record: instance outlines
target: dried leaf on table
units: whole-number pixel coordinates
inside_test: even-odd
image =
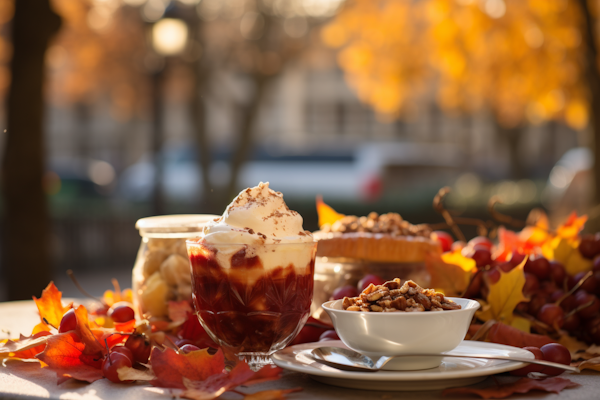
[[[90,382],[91,383],[104,377],[100,368],[102,361],[84,354],[85,344],[74,339],[73,333],[66,333],[49,336],[45,350],[35,357],[48,365],[46,367],[54,371],[59,379],[58,383],[61,383],[69,378]]]
[[[500,385],[495,385],[482,389],[470,387],[466,387],[445,389],[442,396],[457,395],[474,394],[486,399],[497,399],[509,397],[513,394],[518,393],[524,394],[534,390],[549,392],[558,393],[567,388],[572,388],[580,385],[565,378],[559,377],[553,377],[540,380],[528,378],[522,378],[512,384]]]
[[[197,400],[205,400],[217,398],[223,393],[236,387],[251,379],[255,372],[252,371],[245,362],[240,362],[229,372],[223,372],[209,376],[207,379],[201,381],[184,378],[183,382],[186,389],[181,395],[182,397]]]
[[[556,342],[547,336],[536,334],[526,333],[514,327],[501,323],[497,323],[488,330],[487,340],[495,343],[508,345],[516,347],[527,347],[525,346],[541,347],[546,344]]]
[[[121,381],[126,381],[130,380],[135,381],[150,381],[157,378],[151,369],[140,370],[132,367],[123,366],[117,369],[118,376]]]
[[[430,286],[441,291],[447,296],[460,296],[467,288],[470,282],[471,276],[475,269],[476,265],[473,259],[462,256],[460,250],[455,251],[442,254],[441,256],[436,254],[427,254],[425,260],[425,265],[431,278]]]
[[[153,348],[151,355],[151,359],[152,369],[157,378],[149,383],[157,387],[186,389],[184,382],[184,378],[192,381],[202,381],[213,375],[222,373],[225,367],[225,361],[222,351],[218,350],[216,354],[210,355],[206,349],[191,352],[187,354],[179,354],[172,349],[168,348],[163,351],[157,348]]]
[[[588,349],[588,345],[565,333],[563,333],[559,338],[558,342],[567,348],[570,352],[573,359],[577,359],[576,355],[580,352],[584,351]]]
[[[67,306],[63,306],[62,301],[62,294],[52,282],[43,290],[41,298],[32,297],[38,309],[42,323],[45,319],[51,325],[55,327],[59,326],[63,316],[72,306],[70,302]]]
[[[48,340],[48,333],[40,333],[27,337],[21,335],[20,339],[16,340],[8,340],[4,343],[0,345],[0,358],[8,357],[10,353],[14,353],[26,351],[37,347],[44,346]],[[17,358],[23,358],[22,356]]]
[[[511,326],[515,318],[513,313],[517,305],[522,302],[529,300],[522,293],[525,282],[525,278],[523,270],[526,258],[521,264],[507,273],[500,271],[500,279],[495,283],[490,285],[486,303],[476,315],[480,319],[485,321],[493,319]]]
[[[300,391],[303,389],[301,388],[294,388],[292,389],[266,390],[244,396],[244,400],[283,400],[287,398],[287,394]]]
[[[588,369],[600,372],[600,357],[595,357],[584,361],[579,364],[578,367],[581,370]]]

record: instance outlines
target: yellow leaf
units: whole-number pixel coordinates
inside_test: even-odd
[[[476,261],[470,258],[463,256],[460,249],[458,249],[453,251],[442,254],[442,260],[447,264],[453,264],[461,267],[465,271],[469,271],[473,270],[476,266]]]
[[[452,259],[451,253],[440,256],[436,254],[427,254],[425,260],[425,265],[431,278],[430,286],[443,293],[447,296],[460,296],[467,288],[470,281],[473,267],[463,265],[468,263],[460,264],[460,260],[457,262],[449,262],[445,259]],[[473,261],[472,258],[467,260]]]
[[[521,317],[515,316],[512,321],[510,325],[526,333],[530,333],[531,324],[529,320],[525,318]]]
[[[580,272],[586,272],[591,270],[593,266],[593,261],[588,259],[584,258],[579,251],[576,249],[571,252],[567,260],[564,264],[565,265],[565,269],[569,275],[574,275]]]
[[[338,213],[335,210],[325,203],[323,201],[321,196],[319,195],[316,200],[316,204],[318,215],[318,223],[320,228],[326,224],[332,224],[341,219],[346,215]]]
[[[507,273],[502,272],[499,280],[494,284],[490,285],[489,293],[487,297],[487,305],[490,307],[485,307],[477,314],[479,318],[485,321],[490,319],[494,319],[500,322],[503,322],[510,325],[514,319],[513,312],[517,305],[522,302],[530,300],[524,296],[522,292],[525,282],[525,278],[523,269],[527,258],[525,258],[521,264]]]
[[[576,248],[570,240],[560,237],[556,237],[549,242],[549,245],[543,248],[543,253],[548,259],[557,261],[565,265],[573,252]]]

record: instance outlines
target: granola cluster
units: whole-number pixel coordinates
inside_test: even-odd
[[[395,236],[420,236],[429,238],[432,231],[428,225],[424,224],[414,225],[405,220],[397,213],[389,213],[380,215],[375,212],[371,212],[368,216],[346,216],[331,225],[326,224],[320,228],[324,232],[339,232],[343,233],[358,232],[383,233]]]
[[[445,298],[443,294],[431,289],[424,289],[411,280],[406,280],[403,285],[399,278],[395,278],[394,280],[386,282],[382,285],[375,285],[371,284],[357,297],[345,297],[343,300],[343,309],[350,311],[393,312],[400,311],[411,312],[452,310],[460,309],[461,306],[450,300]]]

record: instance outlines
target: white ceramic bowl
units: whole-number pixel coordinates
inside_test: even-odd
[[[480,306],[477,301],[466,299],[448,297],[461,306],[460,310],[413,312],[390,312],[386,313],[374,312],[347,311],[342,308],[342,300],[326,301],[322,306],[331,318],[338,336],[349,348],[375,359],[380,357],[407,354],[437,354],[449,351],[457,347],[465,337],[469,326],[475,312]],[[434,368],[440,365],[443,357],[402,357],[389,361],[384,369],[399,370],[413,370]]]

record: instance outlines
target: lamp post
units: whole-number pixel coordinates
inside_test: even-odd
[[[164,199],[162,186],[164,171],[163,161],[160,155],[164,140],[163,123],[163,95],[162,86],[163,74],[166,64],[162,61],[168,61],[169,57],[177,56],[183,52],[187,46],[188,30],[186,23],[180,19],[172,18],[162,18],[152,25],[151,34],[151,39],[152,47],[157,56],[161,58],[156,67],[152,73],[152,91],[153,123],[151,139],[153,160],[155,173],[154,175],[153,196],[153,211],[155,215],[164,214]]]

